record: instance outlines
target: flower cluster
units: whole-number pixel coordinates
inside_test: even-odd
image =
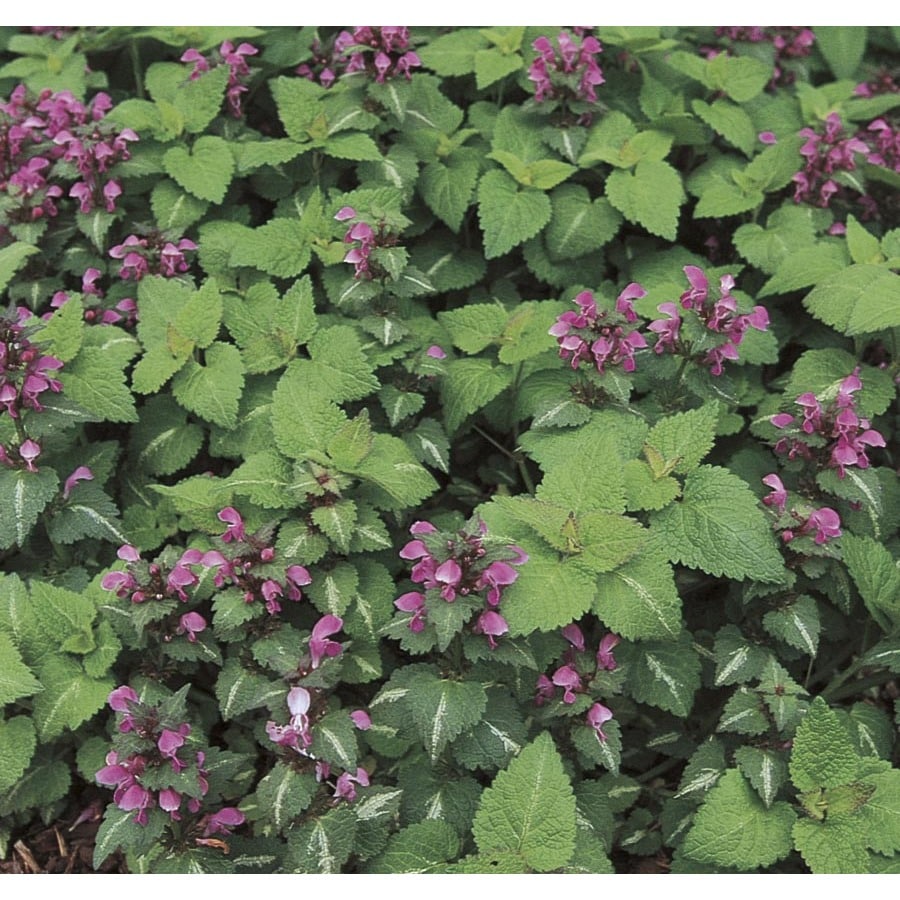
[[[133,298],[127,297],[117,302],[112,309],[99,303],[84,304],[83,318],[86,323],[108,325],[118,324],[124,327],[132,327],[137,322],[137,304]],[[82,299],[95,298],[100,302],[104,297],[104,292],[95,284],[102,275],[99,269],[91,267],[86,269],[82,277],[81,291]],[[66,291],[56,291],[53,296],[50,303],[51,310],[44,314],[42,318],[49,319],[54,311],[65,305],[71,299]]]
[[[20,308],[16,313],[0,317],[0,416],[5,411],[15,422],[19,440],[17,446],[11,448],[0,443],[0,464],[15,468],[25,467],[28,471],[37,472],[34,462],[42,451],[40,444],[28,436],[23,423],[23,414],[26,410],[39,413],[43,411],[42,397],[46,392],[59,393],[63,384],[53,376],[64,365],[58,358],[45,354],[29,340],[25,322],[31,315],[28,310]]]
[[[275,564],[276,551],[270,542],[270,536],[264,533],[248,535],[245,530],[243,520],[238,511],[231,507],[227,507],[218,512],[218,517],[227,527],[221,538],[223,544],[233,544],[229,559],[219,550],[212,550],[202,555],[200,561],[203,566],[215,569],[214,580],[216,587],[234,586],[241,592],[246,603],[252,603],[261,598],[269,615],[277,615],[281,610],[281,600],[286,599],[296,603],[302,599],[302,587],[311,583],[311,577],[305,566],[293,565],[281,568]],[[330,617],[339,623],[333,631],[339,630],[342,622],[334,617]]]
[[[535,101],[540,104],[546,101],[557,101],[565,105],[582,103],[589,105],[597,103],[596,87],[604,83],[604,77],[596,58],[602,50],[600,42],[590,35],[584,36],[577,42],[565,30],[556,37],[556,48],[548,37],[542,35],[531,44],[537,55],[528,70],[528,78],[535,84]]]
[[[770,422],[778,428],[788,432],[774,444],[775,453],[786,454],[791,459],[815,460],[819,466],[835,469],[842,480],[847,466],[869,467],[867,447],[885,447],[885,439],[878,431],[871,428],[869,420],[857,413],[854,395],[862,386],[858,367],[852,373],[842,380],[834,397],[823,407],[822,401],[811,392],[802,393],[794,402],[802,411],[802,421],[797,426],[797,417],[788,413],[773,415]]]
[[[795,185],[794,198],[795,203],[809,202],[827,209],[833,197],[841,191],[841,186],[834,176],[838,173],[855,171],[857,163],[856,156],[869,157],[869,146],[857,135],[846,135],[840,115],[831,112],[826,119],[825,128],[822,134],[810,128],[804,128],[798,133],[807,140],[799,151],[806,161],[802,170],[795,174],[792,179]],[[869,216],[873,212],[867,207]]]
[[[548,332],[557,338],[560,357],[569,361],[573,369],[577,369],[583,361],[589,361],[602,376],[607,366],[621,366],[626,373],[635,370],[634,352],[647,347],[646,339],[640,331],[628,326],[637,321],[637,316],[633,309],[632,300],[645,296],[646,292],[638,283],[630,283],[617,299],[614,310],[606,309],[599,310],[594,295],[589,291],[580,292],[574,302],[578,305],[580,312],[567,311],[560,316]]]
[[[461,598],[478,599],[481,610],[472,628],[472,633],[486,636],[491,650],[497,646],[496,638],[508,632],[508,624],[499,611],[503,589],[518,579],[518,572],[512,567],[525,563],[529,557],[517,546],[491,544],[487,538],[487,526],[480,521],[454,533],[441,532],[430,522],[417,521],[409,528],[413,538],[398,553],[402,559],[414,562],[410,576],[412,581],[423,586],[425,592],[414,591],[405,593],[394,602],[398,610],[412,615],[407,626],[415,633],[423,631],[427,624],[429,604],[444,602],[452,603]]]
[[[872,79],[866,82],[859,83],[854,90],[854,95],[867,98],[883,94],[894,93],[900,93],[900,86],[895,79],[894,73],[887,69],[882,69],[876,73]]]
[[[12,93],[8,103],[0,105],[0,190],[10,198],[3,203],[8,221],[13,224],[55,216],[58,211],[56,202],[66,193],[61,185],[50,182],[50,176],[72,182],[67,195],[78,201],[80,212],[87,213],[98,207],[112,213],[122,192],[121,183],[110,175],[110,170],[118,163],[130,159],[129,144],[138,140],[138,135],[130,129],[115,130],[102,121],[113,104],[109,96],[101,92],[86,107],[67,91],[58,92],[44,91],[36,98],[30,97],[24,86],[20,84]]]
[[[382,277],[387,273],[374,259],[370,258],[373,251],[381,247],[396,246],[398,238],[382,221],[375,230],[365,221],[360,220],[350,225],[343,239],[344,243],[353,244],[352,248],[346,254],[343,261],[354,265],[354,278],[370,280],[377,277]],[[335,215],[335,220],[342,222],[356,219],[358,215],[354,208],[345,205]]]
[[[196,250],[198,245],[186,238],[181,238],[175,243],[164,234],[157,232],[152,232],[143,237],[131,234],[120,244],[109,249],[109,256],[123,262],[118,275],[125,281],[131,280],[139,281],[148,274],[161,275],[165,277],[174,277],[188,271],[189,267],[183,252]]]
[[[749,327],[765,332],[769,321],[767,309],[756,305],[750,313],[739,313],[737,301],[731,293],[735,281],[729,274],[720,278],[720,297],[714,301],[709,295],[709,281],[703,270],[695,266],[685,266],[683,270],[691,287],[680,296],[680,308],[673,303],[661,303],[657,309],[668,317],[652,321],[647,328],[658,335],[654,350],[658,354],[671,352],[689,357],[696,350],[700,351],[699,362],[709,367],[711,375],[718,376],[722,374],[724,361],[739,359],[738,347]],[[708,349],[704,347],[711,342],[715,344]],[[685,313],[690,317],[689,325]]]
[[[192,726],[173,715],[173,711],[144,704],[131,686],[123,685],[111,692],[108,699],[109,706],[119,715],[119,734],[130,734],[131,740],[121,742],[128,750],[111,750],[106,757],[106,765],[95,774],[98,784],[114,788],[113,801],[123,811],[135,811],[134,823],[147,825],[149,812],[157,808],[168,814],[171,821],[181,821],[184,815],[193,815],[192,830],[200,841],[216,833],[229,834],[231,828],[244,822],[244,815],[234,807],[226,807],[215,813],[199,816],[203,798],[209,790],[208,772],[204,767],[206,754],[201,750],[190,751],[186,746]]]
[[[900,129],[891,125],[883,118],[878,118],[869,124],[866,129],[858,134],[859,138],[868,143],[869,149],[868,162],[900,173]]]
[[[408,27],[392,26],[373,27],[363,26],[354,28],[352,32],[340,31],[334,43],[334,51],[343,62],[344,74],[364,73],[379,83],[384,83],[387,79],[400,75],[411,79],[411,69],[421,66],[421,62],[417,54],[409,48],[409,31]]]
[[[600,671],[616,671],[618,665],[612,653],[621,640],[615,633],[607,633],[600,641],[592,660],[587,661],[586,642],[581,628],[573,622],[562,629],[562,635],[569,644],[563,658],[563,665],[557,667],[551,676],[541,673],[536,682],[535,704],[540,707],[556,698],[557,688],[562,690],[562,703],[568,705],[575,704],[578,694],[586,691],[589,684]],[[613,713],[601,702],[594,702],[588,710],[586,718],[587,723],[595,732],[597,739],[603,743],[608,739],[602,728],[603,724],[613,718]]]
[[[181,62],[195,64],[189,80],[196,80],[212,68],[225,64],[229,70],[229,77],[226,90],[227,103],[232,116],[239,119],[242,114],[242,95],[247,92],[251,73],[246,57],[255,55],[259,52],[257,48],[245,42],[235,47],[231,42],[226,40],[220,46],[217,53],[213,54],[208,58],[204,56],[195,48],[188,49],[180,58]]]
[[[757,26],[729,26],[716,28],[717,36],[726,38],[733,42],[762,43],[770,43],[774,50],[774,74],[769,86],[773,88],[780,84],[785,85],[793,83],[797,74],[784,66],[787,61],[807,57],[811,54],[815,38],[814,32],[807,27],[795,26],[767,27]]]
[[[782,540],[787,543],[805,535],[814,534],[814,541],[818,546],[842,535],[840,518],[837,512],[829,507],[813,508],[806,506],[799,508],[792,507],[788,513],[787,509],[788,495],[783,483],[777,474],[771,473],[761,480],[772,491],[761,500],[767,506],[771,507],[777,514],[776,528],[780,531]]]
[[[302,686],[293,686],[287,695],[287,704],[291,717],[286,725],[279,725],[271,720],[266,723],[266,732],[270,739],[279,746],[284,747],[315,763],[315,775],[318,782],[326,782],[331,774],[331,766],[326,762],[316,759],[309,749],[313,742],[311,730],[314,714],[312,710],[316,689],[308,689]],[[359,766],[354,774],[345,772],[338,776],[332,786],[334,802],[355,800],[357,793],[355,785],[369,786],[368,772]],[[349,713],[354,726],[361,730],[368,730],[371,726],[371,719],[363,709]]]

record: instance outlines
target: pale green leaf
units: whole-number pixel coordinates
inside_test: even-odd
[[[560,757],[549,734],[543,733],[524,749],[483,793],[473,825],[473,835],[480,854],[498,851],[518,854],[531,869],[541,872],[551,871],[568,864],[575,850],[576,822],[575,798]]]
[[[788,855],[792,849],[791,830],[797,817],[787,802],[775,802],[767,809],[738,770],[732,769],[725,772],[698,811],[683,846],[685,854],[699,862],[746,871],[753,871],[769,866]]]

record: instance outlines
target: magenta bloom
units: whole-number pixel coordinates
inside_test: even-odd
[[[418,592],[409,592],[402,595],[394,601],[394,604],[400,611],[414,613],[409,625],[409,629],[415,633],[421,632],[425,628],[426,620],[425,599],[424,595]]]
[[[370,782],[367,771],[363,767],[358,767],[355,776],[347,772],[339,776],[336,781],[334,797],[335,801],[344,800],[351,802],[355,800],[357,795],[356,789],[354,785],[368,786]]]
[[[575,623],[571,623],[562,629],[562,636],[577,650],[581,652],[585,651],[585,638],[579,626]]]
[[[609,671],[613,671],[617,668],[617,664],[613,654],[613,650],[620,642],[620,637],[613,633],[609,633],[601,639],[596,656],[598,667]]]
[[[312,630],[310,641],[311,667],[315,670],[325,657],[334,657],[340,654],[343,648],[340,643],[330,640],[329,636],[341,630],[344,621],[339,617],[329,614],[318,621]]]
[[[822,544],[830,540],[841,536],[840,521],[839,515],[832,509],[825,507],[811,513],[807,522],[806,529],[814,528],[816,532],[814,540],[818,544]]]
[[[576,670],[569,666],[563,666],[556,670],[551,678],[553,684],[564,689],[563,702],[567,704],[574,703],[576,698],[575,692],[581,689],[581,679]]]
[[[772,493],[763,498],[762,502],[766,505],[770,506],[774,506],[779,513],[784,513],[787,497],[787,493],[781,480],[777,475],[773,473],[763,478],[762,483],[771,488]]]
[[[206,822],[203,834],[204,837],[208,837],[213,834],[222,834],[227,836],[231,833],[231,829],[244,823],[245,817],[241,811],[233,807],[225,807],[216,813],[211,815]]]
[[[124,685],[117,688],[110,693],[108,697],[108,704],[114,711],[128,713],[130,710],[130,703],[135,703],[139,702],[139,698],[136,692],[128,685]]]
[[[613,713],[601,703],[597,702],[592,705],[587,714],[587,724],[594,729],[597,737],[600,742],[606,742],[607,736],[602,729],[603,724],[613,718]]]
[[[359,709],[351,712],[350,717],[355,727],[364,731],[371,728],[371,719],[369,715],[365,710]]]
[[[196,635],[206,629],[207,625],[205,618],[198,613],[194,612],[190,612],[180,616],[179,625],[175,632],[178,634],[187,634],[187,638],[189,642],[193,643],[197,640]]]
[[[474,634],[484,634],[487,636],[490,648],[495,649],[497,645],[495,638],[508,632],[508,625],[506,621],[500,614],[493,610],[487,610],[482,612],[473,628]]]
[[[73,488],[82,480],[93,480],[93,474],[89,468],[85,466],[79,466],[69,475],[64,484],[63,497],[64,501],[68,499]]]

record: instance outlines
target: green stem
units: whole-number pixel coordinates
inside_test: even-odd
[[[140,54],[137,40],[133,39],[129,43],[129,53],[131,61],[134,78],[137,97],[145,100],[145,96],[140,58]]]
[[[833,702],[848,697],[860,694],[872,687],[878,687],[895,677],[893,673],[887,670],[879,672],[865,677],[844,686],[840,687],[846,679],[842,679],[838,682],[830,685],[823,690],[820,695],[828,701]]]

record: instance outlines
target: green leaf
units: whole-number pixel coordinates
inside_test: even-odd
[[[23,469],[17,470],[6,469],[0,470],[0,509],[4,510],[4,514],[0,517],[0,548],[7,548],[14,545],[24,547],[32,528],[47,505],[57,494],[59,482],[57,475],[52,469],[44,467],[35,472],[29,472]]]
[[[327,715],[316,723],[312,731],[313,740],[310,749],[315,758],[321,759],[330,764],[355,773],[357,763],[358,749],[355,725],[346,710],[339,710]]]
[[[181,406],[206,420],[228,428],[236,427],[239,403],[244,383],[244,374],[240,351],[232,345],[217,341],[211,344],[205,351],[203,364],[190,359],[173,380],[172,393]]]
[[[736,579],[750,578],[764,582],[783,582],[785,578],[784,564],[767,519],[746,483],[721,467],[703,465],[686,475],[683,500],[671,505],[654,515],[654,524],[665,537],[671,560],[719,576],[724,575]]]
[[[675,239],[681,206],[686,198],[679,173],[670,165],[664,161],[642,160],[636,164],[633,174],[624,170],[615,170],[607,178],[605,192],[611,204],[623,214],[628,221],[641,225],[650,233],[671,240]]]
[[[380,489],[368,497],[370,503],[378,509],[392,509],[413,506],[429,496],[437,488],[437,484],[430,474],[415,459],[411,452],[402,440],[386,434],[376,434],[372,442],[372,451],[359,465],[347,470]]]
[[[74,730],[106,705],[108,695],[115,685],[111,678],[95,679],[87,676],[80,665],[67,657],[47,658],[38,673],[45,690],[36,696],[34,702],[34,719],[37,731],[43,742],[62,734],[67,729]]]
[[[137,418],[133,396],[126,384],[123,369],[127,361],[123,362],[99,347],[84,347],[72,363],[66,368],[63,380],[65,394],[89,411],[96,421],[123,422],[136,422]]]
[[[302,220],[290,218],[274,218],[257,228],[247,230],[235,244],[230,255],[231,265],[252,267],[279,278],[289,278],[301,274],[309,264],[311,253],[310,237]]]
[[[792,849],[791,830],[797,817],[787,802],[774,802],[769,809],[765,806],[737,769],[729,769],[720,779],[698,811],[683,846],[685,854],[699,862],[751,872],[769,866],[788,855]]]
[[[769,633],[812,657],[816,656],[821,628],[818,606],[813,598],[807,595],[800,595],[774,610],[767,612],[763,618],[763,625]]]
[[[859,590],[867,609],[886,632],[891,632],[900,622],[900,572],[895,563],[893,555],[882,544],[870,537],[845,534],[841,544],[844,561]]]
[[[511,315],[498,303],[482,303],[470,304],[451,310],[438,313],[438,320],[449,331],[454,345],[468,354],[476,354],[492,343],[499,342],[500,337]]]
[[[390,837],[384,853],[375,860],[367,870],[372,873],[383,874],[418,873],[423,874],[432,872],[442,864],[457,857],[460,850],[460,841],[456,830],[446,822],[439,820],[427,820],[408,826]]]
[[[221,109],[230,74],[230,68],[224,65],[213,68],[194,80],[187,77],[184,65],[177,63],[153,63],[146,69],[145,80],[147,89],[161,111],[168,107],[175,116],[179,124],[175,132],[176,137],[182,127],[191,134],[203,132]]]
[[[139,421],[132,427],[129,446],[130,453],[139,466],[150,475],[159,476],[170,475],[187,466],[194,458],[203,443],[204,434],[200,426],[187,420],[187,414],[169,394],[161,394],[149,398],[142,406],[139,412]]]
[[[560,562],[557,558],[533,553],[527,565],[521,567],[517,581],[504,590],[503,614],[509,625],[511,635],[526,635],[536,631],[551,631],[577,620],[590,609],[595,591],[595,578],[589,572],[575,565],[572,560]]]
[[[474,54],[474,62],[476,78],[476,87],[481,91],[510,74],[520,71],[523,66],[522,57],[517,53],[507,55],[498,49],[477,49]]]
[[[816,318],[848,336],[870,333],[900,325],[900,305],[896,301],[900,287],[900,276],[881,266],[854,264],[816,282],[816,287],[804,298],[803,305]]]
[[[48,812],[54,802],[67,795],[71,782],[71,764],[58,759],[47,761],[38,761],[7,791],[0,798],[0,816],[7,817],[10,813],[35,807]]]
[[[609,573],[600,574],[597,579],[593,611],[610,630],[630,640],[644,640],[654,638],[677,638],[681,631],[681,601],[675,584],[672,568],[664,557],[650,553],[641,553]]]
[[[419,181],[419,189],[427,205],[452,231],[458,232],[473,196],[478,179],[480,168],[476,159],[467,155],[453,154],[444,161],[432,161],[423,167]]]
[[[484,48],[488,43],[477,29],[463,28],[451,31],[432,40],[418,51],[423,64],[441,76],[461,76],[474,72],[474,56],[476,51]]]
[[[574,259],[597,250],[606,245],[616,234],[622,221],[621,215],[606,198],[601,197],[592,201],[588,190],[581,185],[565,184],[553,191],[550,197],[552,205],[552,216],[545,234],[547,248],[553,260]]]
[[[19,698],[33,695],[43,689],[41,683],[36,679],[22,659],[16,647],[8,636],[0,631],[0,706],[10,703]]]
[[[626,496],[626,507],[629,511],[662,509],[681,494],[681,485],[677,480],[669,475],[656,474],[645,461],[632,458],[624,464],[623,473]],[[661,457],[663,469],[668,467],[668,463]]]
[[[516,853],[534,871],[545,872],[560,868],[570,861],[575,850],[576,822],[575,798],[560,757],[549,734],[543,733],[524,749],[483,793],[473,825],[473,835],[479,852],[483,854],[495,851]]]
[[[757,131],[751,118],[743,108],[724,99],[715,100],[711,105],[696,98],[690,105],[694,112],[719,135],[748,156],[752,154],[757,145]]]
[[[816,874],[861,874],[869,871],[869,855],[865,846],[865,833],[856,822],[839,817],[833,820],[821,823],[809,818],[800,818],[794,824],[792,834],[795,846],[812,872]]]
[[[120,545],[129,542],[128,536],[123,533],[123,525],[119,517],[119,511],[112,499],[95,483],[79,484],[78,490],[69,497],[47,524],[48,535],[53,542],[61,544],[70,544],[85,537],[95,538],[114,542]]]
[[[286,861],[290,871],[296,873],[323,874],[338,874],[353,850],[357,826],[353,810],[343,805],[328,812],[291,830],[288,836],[288,849]]]
[[[484,235],[485,256],[489,259],[501,256],[516,246],[535,236],[550,220],[552,213],[551,201],[543,191],[527,188],[521,189],[512,177],[500,170],[491,170],[482,177],[478,189],[478,216]]]
[[[900,848],[900,771],[892,769],[884,772],[866,777],[865,783],[875,788],[874,792],[861,807],[858,814],[868,829],[868,847],[878,853],[893,856]]]
[[[527,730],[518,708],[508,694],[501,689],[488,690],[488,704],[479,722],[470,730],[463,733],[453,742],[453,757],[468,769],[482,769],[490,771],[505,767],[513,756],[519,754],[527,739]]]
[[[0,791],[5,793],[17,783],[31,762],[36,743],[35,729],[30,717],[25,715],[19,715],[6,720],[0,720]],[[5,636],[0,634],[0,656],[3,656],[2,640]]]
[[[512,381],[512,372],[508,367],[494,366],[486,359],[454,359],[447,367],[447,373],[441,382],[441,395],[444,411],[447,432],[451,434],[456,431],[468,416],[481,409],[503,391]]]
[[[433,678],[429,680],[423,679],[407,697],[415,724],[434,764],[449,742],[479,721],[486,707],[487,696],[483,687],[480,683]]]
[[[116,849],[127,848],[129,852],[138,856],[149,851],[160,838],[169,820],[167,815],[161,810],[154,809],[149,811],[147,824],[143,825],[134,822],[135,814],[133,810],[122,810],[110,803],[105,812],[104,817],[96,836],[93,854],[93,865],[96,870]]]
[[[218,700],[222,717],[227,720],[234,719],[242,713],[265,705],[278,709],[282,704],[277,702],[286,698],[286,686],[282,683],[272,683],[267,677],[242,666],[237,658],[229,658],[221,670],[215,686],[215,693]]]
[[[798,790],[806,792],[821,788],[833,788],[853,781],[857,775],[860,760],[856,753],[849,735],[835,713],[820,696],[813,701],[794,738],[789,768],[792,782]]]
[[[759,677],[770,655],[765,649],[746,639],[738,627],[734,625],[725,625],[717,632],[714,649],[716,668],[714,683],[716,687],[738,683],[745,683]]]
[[[161,230],[182,234],[206,213],[209,203],[179,189],[174,182],[167,179],[159,182],[153,190],[150,201],[155,220]]]
[[[862,264],[878,264],[884,262],[879,239],[858,222],[854,216],[848,215],[846,225],[846,238],[848,247],[853,263]]]
[[[51,317],[36,334],[43,352],[67,363],[76,357],[83,343],[85,323],[83,318],[84,308],[81,299],[77,297],[71,297],[68,301],[54,312]]]
[[[39,248],[29,244],[20,242],[16,242],[0,249],[0,291],[5,290],[16,272],[23,264],[28,257],[39,252]]]
[[[198,138],[190,148],[182,146],[174,146],[167,151],[163,159],[163,165],[167,173],[186,191],[201,200],[206,200],[217,204],[222,202],[234,173],[234,159],[228,144],[223,138],[211,135],[205,135]]]
[[[689,632],[683,632],[677,640],[644,642],[638,645],[628,644],[621,646],[616,652],[623,666],[628,665],[626,687],[636,700],[667,710],[682,718],[688,716],[693,705],[694,693],[700,686],[700,660],[693,646]]]
[[[695,469],[712,448],[715,440],[716,428],[720,411],[720,404],[716,401],[712,401],[699,408],[672,415],[660,420],[648,434],[646,444],[658,452],[667,464],[665,468],[683,475]],[[665,475],[670,473],[666,471],[657,475]]]
[[[867,27],[844,25],[827,27],[821,26],[815,28],[816,46],[824,57],[836,79],[849,79],[855,76],[865,53],[867,37]]]
[[[294,819],[306,809],[318,789],[313,773],[300,773],[281,762],[276,762],[275,766],[259,783],[253,796],[250,801],[259,811],[252,818],[270,819],[280,833],[285,833],[290,827]]]
[[[735,750],[735,761],[758,794],[767,808],[771,808],[775,798],[782,785],[786,783],[788,778],[788,771],[785,754],[774,750],[759,748],[745,745]]]

